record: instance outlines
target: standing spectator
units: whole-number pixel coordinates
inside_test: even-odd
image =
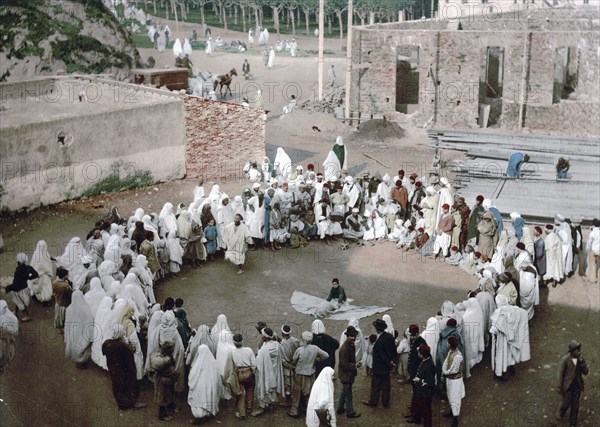
[[[564,355],[560,361],[558,383],[558,391],[562,396],[563,401],[558,414],[561,420],[570,408],[570,426],[573,427],[577,425],[580,395],[584,388],[583,375],[587,375],[589,371],[586,361],[583,359],[581,351],[581,343],[574,340],[568,344],[568,354]]]
[[[446,384],[448,400],[451,410],[445,416],[452,416],[452,427],[457,427],[459,414],[460,414],[461,402],[465,395],[465,390],[462,376],[463,366],[463,358],[459,349],[459,339],[455,335],[448,338],[449,351],[442,367],[442,377],[446,379]]]
[[[413,389],[415,406],[413,413],[413,417],[408,419],[407,422],[413,424],[419,424],[423,422],[424,427],[432,427],[432,412],[431,408],[432,398],[435,392],[435,383],[436,369],[431,357],[430,349],[426,344],[422,344],[419,349],[419,356],[421,362],[418,368],[417,373],[413,380],[415,385]]]
[[[361,402],[368,406],[377,406],[381,394],[381,400],[384,407],[389,407],[390,399],[390,371],[395,368],[393,361],[396,355],[396,350],[394,337],[390,334],[386,332],[387,326],[386,322],[378,318],[373,324],[377,333],[377,337],[373,347],[373,360],[370,399]]]
[[[339,354],[339,365],[338,372],[340,381],[342,384],[342,390],[339,399],[337,414],[340,415],[345,412],[348,418],[358,418],[362,414],[354,412],[352,388],[357,373],[357,369],[362,366],[360,360],[357,364],[356,358],[355,343],[358,332],[353,326],[348,326],[345,332],[346,340],[340,349]]]
[[[328,366],[335,370],[335,353],[339,346],[339,342],[335,339],[326,333],[325,326],[321,320],[318,319],[313,321],[311,329],[313,334],[312,343],[327,353],[329,357],[326,359],[321,361],[317,361],[315,368],[316,368],[316,376],[318,376],[324,367]]]
[[[237,411],[234,416],[239,419],[247,419],[247,414],[252,413],[252,408],[254,396],[256,362],[254,353],[251,348],[242,346],[243,342],[243,337],[240,333],[233,336],[233,341],[236,348],[231,354],[234,368],[240,387],[241,394],[237,398]]]
[[[176,370],[175,363],[173,356],[175,345],[173,341],[164,341],[160,347],[160,351],[150,355],[150,368],[155,374],[155,400],[159,405],[159,420],[164,421],[170,421],[176,408],[175,399],[175,383],[179,374]]]
[[[58,278],[53,283],[53,292],[55,299],[55,309],[54,326],[59,329],[62,334],[63,332],[65,318],[66,308],[70,305],[72,292],[73,292],[72,285],[68,278],[69,271],[59,266],[56,273]]]
[[[586,250],[588,253],[588,261],[587,276],[591,283],[596,283],[598,280],[597,272],[598,270],[598,264],[600,253],[600,220],[594,218],[592,228],[590,233],[588,237],[588,241],[586,245]]]

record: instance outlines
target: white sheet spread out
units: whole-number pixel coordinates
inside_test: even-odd
[[[329,302],[322,298],[317,297],[298,291],[294,291],[291,300],[292,307],[299,312],[311,315],[318,318],[328,318],[334,320],[349,320],[353,318],[359,319],[390,310],[393,307],[365,306],[355,306],[351,304],[353,300],[349,298],[346,303],[339,306],[333,302]]]

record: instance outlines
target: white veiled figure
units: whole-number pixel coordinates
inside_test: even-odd
[[[192,47],[190,43],[188,38],[185,38],[184,40],[183,47],[183,51],[184,55],[191,55],[192,53]]]
[[[117,274],[118,268],[115,263],[109,260],[106,260],[102,262],[98,268],[98,274],[102,283],[104,290],[108,293],[112,289],[112,285],[114,281],[116,281],[115,275]]]
[[[244,208],[242,197],[240,195],[236,195],[233,200],[232,205],[234,211],[234,216],[236,215],[235,214],[239,214],[243,217],[245,213]]]
[[[530,359],[530,352],[528,320],[526,311],[519,307],[508,305],[508,299],[503,295],[497,295],[495,299],[497,308],[490,318],[491,325],[490,330],[492,337],[492,353],[491,357],[492,365],[492,369],[497,376],[501,376],[506,372],[508,367]]]
[[[182,249],[179,238],[178,239],[176,235],[176,231],[169,231],[167,238],[167,246],[169,251],[170,265],[170,271],[173,273],[178,273],[183,262],[182,258],[184,253],[183,247]]]
[[[57,267],[62,267],[66,269],[70,272],[74,270],[81,262],[81,258],[87,254],[83,246],[79,237],[73,237],[66,246],[62,255],[56,258]]]
[[[264,237],[263,233],[264,221],[264,217],[265,207],[263,202],[262,206],[259,206],[260,202],[259,197],[253,195],[248,201],[248,206],[246,214],[246,220],[245,222],[248,228],[249,235],[255,239],[261,239]],[[249,207],[253,206],[254,210]]]
[[[132,257],[134,256],[134,253],[131,247],[132,243],[131,239],[127,237],[122,237],[121,240],[120,244],[121,254],[122,257],[128,255]]]
[[[359,199],[361,195],[361,191],[359,185],[355,181],[352,176],[348,176],[345,181],[343,188],[343,193],[348,195],[349,201],[347,206],[355,206]]]
[[[188,400],[193,416],[198,419],[210,416],[215,416],[219,410],[219,403],[223,388],[217,362],[206,344],[201,344],[197,350],[197,354],[189,372],[188,385],[189,389]]]
[[[186,366],[192,366],[197,357],[198,349],[200,345],[207,345],[214,359],[216,355],[216,349],[217,345],[212,340],[210,332],[210,328],[206,325],[200,325],[197,329],[195,334],[190,340],[188,344],[188,348],[186,350]]]
[[[149,319],[147,341],[147,355],[145,363],[145,371],[147,374],[150,370],[150,357],[147,357],[152,354],[159,351],[158,338],[162,317],[164,313],[161,309],[160,304],[154,304],[151,309]],[[148,379],[153,379],[150,375]]]
[[[132,267],[128,272],[135,274],[138,280],[141,285],[143,291],[149,304],[155,304],[156,302],[155,295],[153,289],[153,281],[151,272],[148,267],[148,262],[146,256],[142,255],[138,255],[135,260]]]
[[[113,301],[111,297],[107,296],[100,301],[94,320],[95,330],[94,340],[92,344],[92,361],[102,369],[107,370],[106,358],[102,353],[102,345],[106,339],[112,338],[112,332],[110,328]]]
[[[440,177],[440,184],[442,187],[439,191],[439,198],[438,203],[436,220],[435,224],[437,225],[442,214],[442,206],[447,203],[450,207],[454,204],[453,195],[453,190],[451,185],[446,177]]]
[[[328,154],[323,164],[324,171],[323,174],[326,181],[330,181],[332,179],[336,180],[340,177],[342,169],[347,169],[348,159],[347,147],[344,144],[342,136],[338,136],[334,145]]]
[[[130,239],[131,239],[133,232],[135,228],[135,223],[138,221],[142,221],[143,219],[144,214],[145,214],[143,209],[141,208],[137,208],[132,216],[128,218],[127,227],[128,232],[127,234]]]
[[[0,372],[2,372],[9,362],[14,358],[15,352],[15,345],[19,330],[19,322],[17,317],[9,310],[6,300],[0,300]]]
[[[95,331],[94,322],[94,318],[90,308],[86,302],[81,291],[77,290],[73,292],[71,304],[66,308],[65,317],[64,337],[65,347],[65,356],[69,359],[77,363],[84,363],[88,361],[91,355],[91,347],[94,340]]]
[[[387,233],[387,227],[384,218],[382,218],[377,210],[375,210],[372,212],[365,211],[365,216],[368,212],[370,214],[367,220],[368,230],[366,230],[363,236],[363,240],[367,241],[385,238]]]
[[[219,247],[225,247],[225,244],[223,240],[223,236],[225,236],[225,230],[228,225],[234,222],[235,213],[229,197],[226,193],[222,193],[220,197],[217,209],[214,213],[216,213],[215,217],[218,234],[217,237]],[[228,201],[226,205],[224,205],[224,201]]]
[[[519,295],[521,306],[528,313],[528,320],[532,319],[534,315],[534,306],[539,304],[539,285],[538,274],[529,257],[527,257],[519,263],[518,271],[519,275]]]
[[[164,203],[164,205],[159,215],[159,219],[161,223],[160,230],[160,237],[164,238],[171,232],[177,232],[177,225],[175,216],[172,211],[173,206],[170,202]]]
[[[462,302],[466,309],[463,315],[464,328],[463,329],[463,338],[465,349],[465,370],[468,372],[483,359],[483,355],[485,348],[484,334],[488,332],[484,328],[485,323],[482,310],[476,298],[470,298]]]
[[[306,427],[317,427],[321,426],[317,411],[327,411],[331,425],[336,425],[336,413],[334,405],[334,391],[333,378],[334,372],[331,367],[325,367],[321,372],[313,384],[307,406],[306,419]]]
[[[227,318],[225,314],[220,314],[217,318],[216,322],[213,326],[210,332],[212,340],[215,344],[215,357],[216,355],[216,346],[220,338],[220,332],[225,331],[232,332],[228,324]]]
[[[279,170],[277,171],[277,175],[280,175],[284,181],[287,181],[292,171],[292,162],[290,157],[286,153],[282,147],[278,147],[277,150],[276,156],[274,160],[274,164],[277,163]]]
[[[196,205],[198,207],[201,205],[205,197],[205,191],[203,186],[199,185],[194,188],[193,193],[193,201]]]
[[[175,390],[179,392],[183,391],[185,386],[185,350],[180,336],[177,329],[177,322],[173,311],[167,310],[162,316],[158,334],[158,344],[159,348],[164,342],[169,341],[173,342],[175,345],[173,356],[175,363],[175,369],[179,374],[179,375],[175,384]]]
[[[365,349],[366,344],[362,330],[360,328],[358,319],[354,318],[351,318],[348,323],[348,326],[353,326],[357,330],[358,334],[355,341],[355,351],[356,361],[358,362],[362,361]],[[341,334],[339,342],[340,349],[344,342],[346,341],[347,337],[344,330]]]
[[[107,296],[107,295],[102,286],[100,278],[96,277],[91,279],[90,286],[90,290],[83,296],[86,302],[90,308],[92,315],[95,318],[99,305],[103,298]]]
[[[150,231],[154,233],[154,236],[155,240],[159,238],[158,230],[152,221],[150,215],[144,215],[142,219],[142,221],[144,224],[144,228],[146,231]]]
[[[442,319],[440,320],[440,324],[445,326],[448,320],[451,318],[455,319],[457,322],[457,330],[462,334],[463,322],[461,313],[456,309],[456,305],[450,301],[444,301],[441,308]]]
[[[53,293],[52,287],[53,267],[51,259],[48,251],[46,242],[43,239],[37,242],[35,250],[32,256],[30,265],[35,269],[39,276],[37,279],[30,281],[30,287],[37,299],[41,302],[49,301],[52,297]]]
[[[390,316],[388,314],[384,314],[382,318],[383,321],[386,322],[387,327],[385,331],[386,332],[392,335],[393,338],[395,334],[395,329],[392,321]]]
[[[142,380],[144,373],[144,360],[141,345],[133,319],[138,317],[135,314],[135,308],[131,303],[127,302],[118,317],[115,327],[119,325],[123,326],[125,330],[125,336],[129,344],[134,351],[134,361],[136,368],[136,380]]]
[[[198,209],[198,205],[194,202],[192,202],[189,206],[187,212],[188,217],[188,221],[193,224],[202,225],[201,223],[200,210]]]
[[[218,209],[222,193],[218,184],[214,184],[208,197],[207,198],[206,202],[210,203],[211,209],[211,211],[213,215],[213,217],[216,216],[216,213]]]
[[[129,273],[122,283],[122,290],[118,297],[124,299],[134,306],[136,310],[136,318],[140,315],[147,315],[148,306],[148,302],[135,274]]]
[[[154,34],[156,33],[156,29],[152,26],[151,26],[148,31],[147,35],[152,43],[154,43]]]
[[[174,43],[173,48],[173,53],[175,57],[180,57],[183,53],[183,49],[182,44],[179,38],[177,38]]]
[[[220,332],[219,339],[217,345],[216,359],[218,370],[220,376],[224,381],[225,377],[225,370],[227,363],[227,361],[234,349],[235,351],[235,346],[233,343],[233,333],[229,331],[223,330]],[[232,396],[227,386],[222,388],[222,393],[220,397],[225,400],[230,400]]]
[[[435,365],[438,344],[440,336],[440,320],[436,317],[431,317],[427,320],[426,329],[419,335],[424,339],[431,350],[431,357]]]
[[[104,260],[112,261],[119,269],[122,264],[121,251],[121,238],[117,235],[112,235],[109,240],[108,244],[106,246],[104,254]]]

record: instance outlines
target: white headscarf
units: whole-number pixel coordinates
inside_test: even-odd
[[[90,280],[90,290],[83,296],[86,302],[90,308],[92,316],[95,318],[99,305],[102,300],[106,295],[106,293],[102,287],[101,278],[95,277]]]
[[[323,323],[320,319],[315,319],[317,320],[314,320],[311,326],[311,332],[314,334],[322,334],[326,332],[326,331],[325,327]]]
[[[392,335],[393,338],[395,334],[395,330],[391,318],[388,314],[384,314],[386,315],[383,315],[382,320],[386,322],[387,327],[385,331],[386,332]]]
[[[228,324],[226,315],[222,314],[220,314],[217,318],[215,325],[212,327],[211,332],[211,336],[214,342],[217,343],[220,337],[220,332],[224,330],[227,331],[231,332],[230,328]]]
[[[65,345],[65,356],[75,362],[80,363],[86,362],[90,355],[92,342],[93,342],[95,333],[94,320],[90,307],[86,302],[81,291],[75,290],[72,295],[71,304],[66,308],[65,317],[64,339]]]
[[[104,260],[108,260],[113,262],[119,269],[122,263],[121,253],[122,255],[121,246],[121,237],[115,234],[111,236],[105,249],[104,256]]]
[[[73,237],[66,246],[62,255],[56,258],[57,266],[62,267],[66,269],[70,272],[75,269],[77,265],[81,264],[81,258],[88,254],[83,247],[80,237]]]
[[[19,323],[18,318],[9,310],[6,300],[0,300],[0,331],[3,337],[7,334],[15,337],[18,335],[19,327]],[[11,355],[8,360],[12,359]],[[4,355],[1,356],[4,357]]]
[[[333,425],[334,425],[336,416],[335,411],[333,408],[334,402],[334,393],[333,376],[334,372],[332,368],[327,366],[321,372],[313,384],[307,406],[306,421],[307,427],[317,427],[321,424],[316,412],[318,410],[328,410]]]
[[[216,361],[219,373],[222,378],[225,379],[225,372],[228,359],[235,348],[235,346],[233,343],[233,333],[229,331],[223,330],[220,333],[218,342],[217,344]],[[232,396],[227,387],[222,389],[222,393],[221,397],[226,400],[230,400]]]
[[[278,147],[276,156],[273,163],[278,163],[279,170],[278,173],[282,176],[285,181],[287,181],[291,173],[292,165],[291,159],[286,153],[282,147]]]
[[[213,342],[211,337],[210,330],[207,325],[200,325],[197,329],[195,335],[191,338],[189,342],[188,347],[186,354],[186,364],[192,366],[196,359],[199,346],[204,344],[209,348],[214,358],[216,355],[216,343]]]
[[[167,201],[164,205],[159,215],[159,219],[162,220],[162,224],[161,233],[162,237],[166,236],[169,232],[177,232],[177,225],[175,216],[172,211],[173,205]]]
[[[216,361],[207,345],[201,344],[197,350],[197,354],[191,368],[188,378],[189,393],[188,394],[188,403],[195,418],[202,418],[216,415],[219,410],[219,403],[223,388],[221,379]]]
[[[92,359],[95,364],[104,369],[107,370],[106,358],[102,353],[102,345],[106,339],[111,338],[112,334],[110,330],[113,300],[110,296],[105,296],[100,302],[98,306],[94,320],[96,334],[92,346]]]
[[[31,261],[31,266],[37,271],[39,275],[45,274],[51,276],[53,275],[53,268],[51,258],[48,251],[46,242],[43,239],[37,242],[36,248],[32,256]]]
[[[152,231],[154,234],[154,238],[158,240],[159,237],[157,229],[151,219],[150,215],[144,215],[142,219],[142,221],[144,224],[144,229],[147,231]]]
[[[164,313],[161,309],[160,304],[154,304],[150,311],[150,316],[148,326],[148,332],[147,353],[147,357],[145,363],[145,369],[147,373],[150,369],[150,359],[149,355],[158,351],[159,351],[158,337],[160,331],[160,327]]]

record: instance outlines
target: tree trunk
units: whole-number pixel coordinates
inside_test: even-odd
[[[290,12],[291,14],[290,10],[287,10],[287,13],[285,13],[286,17],[286,30],[289,30],[290,20]]]
[[[180,5],[181,13],[181,17],[182,21],[187,21],[187,12],[186,7],[188,7],[184,4],[182,4]]]
[[[280,34],[279,19],[279,7],[275,6],[271,6],[272,11],[273,15],[273,18],[275,29],[278,36]]]
[[[329,15],[327,16],[328,26],[328,34],[332,34],[332,23],[331,16]]]
[[[157,14],[156,0],[153,0],[153,13],[155,17]]]
[[[240,7],[241,11],[242,18],[243,32],[245,33],[247,32],[246,15],[246,11],[243,5]]]
[[[203,24],[206,22],[205,17],[204,5],[203,3],[200,7],[201,21],[202,25]]]
[[[294,11],[292,10],[290,10],[290,14],[292,27],[292,34],[295,38],[295,19]]]
[[[308,9],[303,9],[303,10],[305,17],[306,31],[306,35],[309,35],[310,30],[309,29],[309,22],[310,10]]]
[[[227,11],[225,7],[222,7],[223,16],[223,20],[224,30],[226,31],[228,30],[227,21]]]
[[[338,17],[340,36],[340,50],[343,50],[344,46],[344,42],[343,35],[344,32],[343,27],[343,18],[342,20],[343,11],[336,11],[336,13]]]
[[[233,6],[234,10],[234,24],[237,25],[238,23],[238,7],[235,5]]]
[[[219,3],[213,2],[213,4],[216,4],[215,9],[215,14],[217,14],[219,19],[219,23],[222,24],[222,13],[223,15],[222,9],[222,5]]]
[[[259,14],[257,6],[252,9],[254,10],[255,20],[255,27],[258,28],[259,26],[260,21],[259,20]],[[257,37],[258,37],[258,34],[254,35]]]

